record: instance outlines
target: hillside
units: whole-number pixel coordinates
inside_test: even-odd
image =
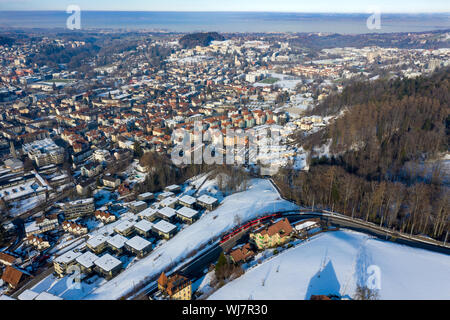
[[[450,283],[450,275],[448,271],[450,264],[450,257],[446,255],[400,245],[371,238],[365,234],[348,231],[337,231],[317,235],[307,242],[286,251],[249,270],[239,278],[225,285],[208,298],[212,300],[245,300],[249,299],[262,300],[290,300],[309,299],[311,295],[327,295],[332,294],[340,296],[344,299],[354,299],[357,286],[364,286],[371,275],[369,267],[373,264],[380,269],[378,299],[388,300],[393,299],[450,299],[450,293],[446,284]]]
[[[195,33],[186,35],[182,37],[179,41],[180,45],[184,48],[193,48],[197,46],[207,46],[213,41],[224,41],[225,39],[223,36],[216,32],[209,32],[207,33]]]
[[[360,82],[352,84],[345,88],[341,94],[331,96],[312,112],[323,116],[335,114],[345,111],[335,122],[323,130],[305,138],[299,138],[299,142],[306,149],[311,151],[310,172],[295,172],[283,171],[275,179],[286,197],[294,200],[301,205],[315,205],[334,210],[406,232],[426,234],[437,239],[444,240],[448,226],[450,192],[443,176],[445,161],[440,161],[448,151],[450,124],[449,108],[450,102],[450,68],[439,71],[429,77],[410,79],[380,80],[372,82]],[[327,151],[328,157],[319,157],[315,151],[321,147]]]

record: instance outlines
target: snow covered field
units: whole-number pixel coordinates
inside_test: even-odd
[[[181,231],[173,238],[156,249],[147,257],[137,262],[125,271],[95,290],[84,298],[89,299],[117,299],[131,291],[135,285],[149,276],[157,275],[166,267],[172,263],[187,257],[192,251],[235,226],[237,216],[242,222],[260,216],[281,210],[297,210],[297,205],[281,199],[279,195],[268,180],[255,179],[251,181],[249,190],[228,196],[217,209],[201,217],[197,222]]]
[[[372,265],[378,266],[381,270],[379,299],[450,299],[450,256],[374,239],[364,234],[345,230],[320,234],[312,238],[307,242],[284,252],[246,272],[243,276],[229,283],[210,296],[211,300],[236,299],[299,300],[309,299],[312,294],[339,294],[344,298],[353,298],[357,284],[364,284],[370,276],[367,271],[368,267]]]

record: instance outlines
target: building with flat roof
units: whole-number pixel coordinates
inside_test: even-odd
[[[170,223],[164,220],[162,220],[157,223],[153,225],[153,231],[161,237],[165,239],[169,239],[176,233],[177,229],[176,225]]]
[[[169,192],[176,193],[180,191],[181,189],[182,188],[178,185],[169,185],[171,186],[167,186],[164,190],[165,192]]]
[[[176,209],[177,217],[184,222],[191,224],[192,223],[197,219],[199,215],[199,211],[193,209],[188,207],[184,207],[183,205],[183,207],[177,210]]]
[[[64,162],[64,148],[57,146],[51,138],[47,138],[42,140],[38,140],[31,143],[24,144],[22,148],[25,154],[26,153],[31,160],[35,162],[38,167],[45,166],[51,164],[60,164]]]
[[[178,199],[174,197],[170,197],[166,198],[159,202],[162,207],[166,207],[175,208],[176,204],[178,203]]]
[[[146,201],[146,202],[154,199],[154,194],[150,192],[145,192],[147,193],[143,193],[139,195],[138,195],[137,199],[141,201]]]
[[[115,232],[123,236],[128,236],[132,234],[134,230],[134,228],[133,228],[136,223],[135,221],[130,219],[131,220],[126,220],[117,225],[114,229]]]
[[[107,278],[108,279],[110,279],[119,273],[122,267],[122,262],[109,254],[106,254],[94,261],[94,265],[95,265],[94,269],[100,274]]]
[[[138,234],[145,237],[149,237],[150,236],[152,231],[153,223],[148,221],[148,220],[143,219],[136,223],[134,226],[135,229]]]
[[[218,206],[218,200],[215,198],[208,195],[202,195],[197,199],[197,203],[201,206],[205,208],[205,209],[212,210]]]
[[[154,221],[157,217],[157,210],[153,208],[150,207],[140,212],[138,215],[141,219],[144,219],[150,222]]]
[[[94,203],[94,199],[92,198],[86,198],[88,199],[84,199],[68,202],[63,204],[62,209],[64,212],[66,220],[70,220],[85,216],[94,213],[95,209]]]
[[[160,193],[157,198],[160,201],[165,199],[166,198],[175,196],[176,195],[172,192],[162,192],[164,193]]]
[[[136,214],[146,209],[147,207],[147,203],[143,201],[134,201],[129,204],[129,207],[132,212]]]
[[[66,273],[69,267],[76,264],[76,258],[77,258],[82,255],[81,254],[80,252],[75,252],[71,250],[59,256],[55,259],[53,260],[54,268],[55,272],[61,277],[63,277]]]
[[[88,274],[92,272],[93,272],[94,263],[99,257],[93,253],[89,251],[88,251],[83,254],[79,256],[76,258],[76,262],[84,274]]]
[[[107,242],[109,239],[110,238],[102,235],[98,235],[90,239],[86,242],[86,246],[93,252],[97,254],[100,254],[107,246]]]
[[[194,208],[195,205],[197,201],[197,199],[193,197],[188,195],[183,195],[185,196],[180,197],[178,201],[180,205],[182,205],[189,208]]]
[[[125,246],[126,241],[128,241],[129,240],[125,237],[119,234],[116,234],[116,235],[108,239],[107,243],[112,250],[118,253],[122,253],[123,250]]]
[[[175,209],[168,207],[164,207],[160,209],[158,209],[158,216],[165,220],[169,222],[173,221],[176,216],[176,212],[177,213]]]
[[[140,257],[144,257],[147,254],[152,250],[152,243],[149,241],[141,237],[137,236],[135,236],[126,242],[125,245],[128,251]]]

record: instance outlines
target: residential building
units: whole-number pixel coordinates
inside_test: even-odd
[[[169,192],[176,193],[180,191],[181,191],[181,187],[178,185],[169,185],[171,186],[167,186],[164,190],[165,192]]]
[[[199,211],[193,209],[188,207],[184,207],[183,205],[183,207],[177,210],[176,209],[177,217],[184,222],[191,224],[197,219],[199,215]]]
[[[134,201],[129,204],[129,207],[132,212],[136,214],[146,209],[147,207],[147,203],[143,201]]]
[[[177,229],[176,225],[174,225],[166,221],[162,220],[157,223],[153,225],[153,231],[161,237],[165,239],[169,239],[176,233]]]
[[[138,195],[137,200],[142,201],[148,202],[149,201],[154,199],[154,194],[150,192],[148,192]]]
[[[39,217],[35,219],[36,225],[40,230],[40,233],[42,233],[53,230],[57,228],[59,224],[58,222],[58,218],[56,214],[52,214],[54,215],[51,215]]]
[[[196,203],[197,199],[193,197],[188,195],[185,195],[180,198],[179,199],[178,201],[180,205],[190,208],[194,208],[194,207]]]
[[[93,253],[89,251],[88,251],[76,258],[76,262],[84,274],[89,274],[93,272],[94,263],[99,257]]]
[[[105,176],[102,178],[102,182],[105,187],[109,187],[114,189],[118,187],[120,185],[121,181],[119,178],[115,178],[112,176]]]
[[[61,277],[63,277],[66,273],[68,271],[69,267],[76,264],[76,258],[82,255],[81,254],[80,252],[75,252],[72,250],[69,251],[59,256],[53,261],[54,267],[55,272]]]
[[[157,217],[157,215],[158,211],[155,209],[150,207],[140,212],[138,215],[141,219],[144,219],[150,222],[154,221]]]
[[[95,265],[94,269],[100,274],[104,276],[108,279],[112,278],[119,273],[122,267],[122,262],[109,254],[106,254],[94,261],[94,265]]]
[[[218,205],[218,200],[215,198],[208,195],[201,195],[197,200],[197,202],[198,204],[206,209],[210,210],[210,211],[215,209]]]
[[[115,215],[105,211],[101,211],[97,210],[94,215],[95,215],[95,218],[101,221],[105,224],[107,224],[115,221],[116,219]]]
[[[134,230],[133,228],[136,223],[134,220],[130,219],[131,220],[126,220],[117,225],[114,229],[115,232],[125,237],[126,237],[132,234]]]
[[[281,245],[287,242],[291,239],[291,235],[293,231],[293,229],[288,220],[285,218],[269,226],[263,226],[258,228],[250,233],[250,240],[256,245],[258,249],[264,249]]]
[[[164,207],[162,208],[157,210],[158,214],[159,217],[169,222],[173,221],[176,216],[177,213],[176,210],[170,207]]]
[[[42,167],[51,164],[60,164],[64,162],[64,148],[57,146],[51,139],[47,138],[46,139],[34,141],[35,142],[24,144],[23,146],[23,150],[28,156],[31,160],[35,162],[38,167]]]
[[[91,162],[87,164],[82,166],[81,169],[81,174],[83,177],[92,178],[98,175],[103,171],[103,167],[101,163],[100,163]]]
[[[2,280],[6,283],[12,288],[14,289],[20,287],[21,284],[29,275],[24,271],[12,266],[7,266],[4,272],[3,273],[1,280]]]
[[[175,207],[178,202],[178,199],[174,197],[168,197],[159,202],[162,207],[176,208]]]
[[[158,288],[163,294],[168,296],[171,300],[191,300],[192,296],[192,284],[190,280],[184,276],[177,274],[167,277],[164,272],[163,272],[158,279]]]
[[[28,235],[26,242],[30,245],[34,246],[36,249],[41,251],[42,250],[48,249],[50,246],[50,245],[49,241],[44,240],[43,238],[35,235],[30,235],[29,237]]]
[[[245,262],[252,258],[255,254],[255,253],[251,248],[251,247],[250,243],[248,243],[244,245],[231,251],[229,255],[232,261],[237,264],[243,262]]]
[[[22,261],[21,258],[16,257],[10,254],[4,253],[5,252],[0,252],[0,263],[6,266],[10,266],[21,262]]]
[[[107,244],[107,242],[109,238],[103,235],[98,235],[90,239],[86,242],[86,246],[93,252],[97,254],[98,254],[102,253],[105,248],[106,250]]]
[[[62,224],[62,226],[63,230],[72,234],[79,236],[83,235],[88,233],[88,228],[85,226],[81,224],[69,221],[64,221]]]
[[[86,199],[78,200],[65,203],[64,203],[62,208],[64,212],[66,220],[70,220],[75,219],[81,217],[94,213],[95,208],[94,203],[94,199],[92,198],[88,198]]]
[[[112,250],[120,254],[121,252],[122,254],[125,244],[128,240],[127,238],[119,234],[116,234],[116,235],[108,239],[107,243]]]
[[[148,237],[150,236],[152,231],[153,223],[148,221],[149,220],[142,219],[144,220],[141,220],[134,225],[134,227],[137,233],[141,235],[141,236]]]
[[[125,246],[129,252],[130,252],[140,257],[144,257],[147,254],[152,250],[152,243],[143,238],[138,236],[136,236],[125,242]]]

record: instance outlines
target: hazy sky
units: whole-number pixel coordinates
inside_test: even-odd
[[[261,11],[284,12],[352,12],[365,13],[370,11],[372,7],[377,6],[383,13],[411,13],[450,12],[450,0],[374,0],[370,1],[358,0],[244,0],[0,0],[0,10],[60,10],[64,11],[69,4],[74,4],[79,5],[82,10],[106,10],[129,11]]]

